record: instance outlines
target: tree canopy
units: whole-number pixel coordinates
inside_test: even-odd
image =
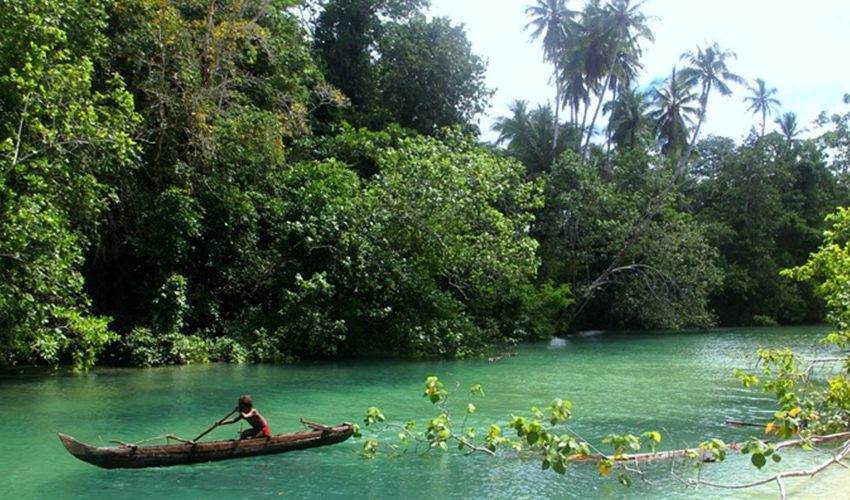
[[[781,110],[776,91],[757,78],[746,100],[760,125],[741,145],[728,138],[699,136],[711,95],[732,93],[745,80],[733,71],[734,52],[711,43],[684,54],[669,77],[646,88],[635,87],[644,47],[654,40],[640,2],[593,0],[580,7],[557,0],[529,5],[527,27],[551,66],[556,92],[554,103],[538,106],[517,99],[508,116],[497,119],[498,145],[481,143],[477,121],[493,92],[484,84],[486,62],[475,53],[462,25],[428,14],[425,0],[52,0],[38,3],[0,0],[0,314],[0,364],[64,363],[86,370],[97,362],[143,365],[208,361],[274,361],[359,355],[474,356],[498,344],[567,333],[578,328],[649,328],[822,321],[827,311],[812,285],[782,278],[778,270],[802,265],[823,241],[824,217],[848,200],[848,114],[824,112],[814,130],[804,131],[792,111]]]

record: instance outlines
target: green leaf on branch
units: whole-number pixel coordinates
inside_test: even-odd
[[[597,467],[598,471],[601,476],[606,477],[612,472],[614,464],[611,460],[606,459],[598,460]]]
[[[373,406],[368,409],[366,417],[364,419],[364,423],[368,426],[378,422],[384,422],[385,418],[381,412],[379,408]]]

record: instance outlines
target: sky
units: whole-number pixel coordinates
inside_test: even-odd
[[[646,86],[669,75],[674,65],[683,66],[680,57],[683,52],[716,42],[723,48],[736,52],[737,58],[727,63],[729,69],[751,82],[756,78],[763,78],[769,88],[778,88],[776,96],[781,102],[781,113],[794,111],[802,128],[814,129],[813,122],[821,111],[848,112],[841,97],[850,91],[850,66],[846,52],[850,47],[850,0],[646,0],[641,10],[652,18],[649,23],[656,42],[643,44],[643,72],[638,84]],[[554,100],[554,86],[550,84],[551,66],[543,62],[540,41],[531,42],[525,27],[529,20],[523,10],[534,0],[431,0],[430,15],[448,17],[456,24],[463,24],[474,53],[487,60],[487,87],[496,90],[488,110],[479,122],[484,139],[495,140],[491,127],[494,117],[509,116],[508,105],[516,99],[524,99],[535,105]],[[704,130],[706,134],[722,135],[740,142],[754,125],[760,127],[761,117],[752,115],[743,99],[751,92],[737,85],[732,96],[725,97],[715,94],[710,97]],[[567,6],[577,11],[586,3],[582,0],[568,0]],[[770,131],[772,118],[767,122]]]

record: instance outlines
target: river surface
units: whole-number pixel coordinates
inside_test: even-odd
[[[504,425],[512,415],[529,415],[531,405],[546,406],[556,397],[573,402],[571,429],[597,445],[607,434],[657,430],[663,434],[662,449],[694,446],[711,436],[734,442],[759,433],[759,429],[725,426],[724,420],[766,421],[774,409],[769,396],[741,387],[732,370],[752,367],[757,347],[789,347],[814,354],[826,327],[788,327],[663,333],[588,333],[557,342],[528,344],[512,348],[516,355],[495,360],[437,361],[366,361],[289,365],[205,365],[144,369],[98,369],[84,376],[16,370],[0,373],[0,498],[160,498],[298,498],[431,499],[454,498],[685,498],[704,497],[775,498],[775,484],[743,492],[687,488],[671,476],[671,463],[644,467],[646,481],[635,475],[630,489],[611,478],[600,478],[593,465],[572,465],[564,476],[541,470],[539,459],[504,451],[496,457],[411,448],[405,453],[391,453],[397,430],[364,428],[364,437],[377,438],[384,453],[373,459],[361,458],[363,439],[311,450],[198,465],[134,470],[104,470],[75,459],[64,450],[56,434],[61,431],[89,444],[106,445],[110,439],[135,441],[168,433],[192,438],[230,411],[241,394],[249,392],[275,433],[302,430],[299,417],[332,425],[343,421],[362,422],[367,407],[379,406],[389,421],[400,424],[414,418],[424,430],[426,417],[435,415],[429,402],[421,397],[426,376],[437,375],[445,382],[456,418],[461,417],[471,385],[482,384],[486,396],[474,399],[477,410],[468,423],[484,434],[490,422]],[[850,471],[835,469],[819,480],[787,480],[789,494],[803,498],[850,498]],[[703,466],[702,478],[728,483],[747,482],[781,470],[771,463],[761,473],[749,465],[748,457],[734,456],[721,463]],[[825,459],[821,454],[789,451],[780,465],[808,467]],[[218,428],[204,439],[234,438],[239,424]],[[694,478],[694,468],[676,464],[675,473]]]

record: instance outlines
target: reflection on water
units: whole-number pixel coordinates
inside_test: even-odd
[[[568,344],[568,340],[564,338],[557,337],[550,339],[548,346],[549,349],[558,349],[566,347]]]
[[[102,369],[85,376],[8,372],[0,375],[0,439],[5,446],[0,458],[0,490],[5,498],[243,498],[282,496],[293,498],[692,498],[696,493],[673,481],[667,464],[646,469],[652,484],[638,480],[627,490],[610,479],[599,479],[593,467],[572,466],[564,477],[541,469],[539,461],[506,451],[496,458],[411,450],[364,461],[357,454],[363,444],[352,440],[335,446],[300,452],[191,466],[137,470],[102,470],[74,459],[62,447],[55,434],[62,431],[91,444],[105,444],[115,437],[129,442],[167,433],[193,437],[227,413],[242,393],[250,393],[276,433],[301,429],[298,418],[334,424],[344,421],[360,422],[368,406],[378,405],[389,420],[399,423],[432,415],[430,403],[421,397],[423,380],[429,375],[441,376],[460,415],[470,386],[482,383],[486,396],[475,401],[478,410],[468,422],[483,431],[491,423],[505,424],[512,414],[529,414],[530,405],[546,406],[555,398],[570,399],[574,405],[570,429],[597,443],[608,434],[660,430],[665,449],[692,446],[712,436],[734,441],[748,438],[755,429],[724,426],[725,419],[762,421],[772,412],[770,397],[740,388],[731,370],[753,366],[752,352],[759,346],[788,346],[813,351],[824,327],[628,334],[603,333],[517,347],[515,356],[495,356],[490,360],[415,362],[387,361],[246,366],[212,365],[147,369]],[[702,477],[727,482],[748,481],[775,471],[756,472],[743,457],[732,457],[724,463],[705,466]],[[788,489],[806,496],[821,496],[833,483],[788,480]],[[790,452],[782,464],[811,464],[821,459],[816,455]],[[386,452],[398,440],[393,429],[382,429],[376,434]],[[239,426],[217,428],[208,438],[233,438]],[[728,491],[700,489],[699,496],[730,496]],[[774,485],[758,491],[774,497]],[[693,472],[680,465],[682,475]],[[753,498],[750,490],[740,498]]]

